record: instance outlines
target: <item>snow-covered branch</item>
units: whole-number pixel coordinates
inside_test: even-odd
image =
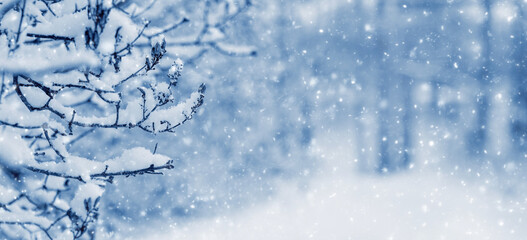
[[[157,175],[174,168],[174,161],[170,158],[142,147],[122,149],[121,154],[110,154],[97,159],[72,150],[73,145],[78,146],[89,139],[93,141],[95,133],[103,134],[107,131],[130,131],[135,128],[150,133],[175,132],[176,128],[192,118],[204,101],[205,85],[201,84],[188,98],[177,96],[175,88],[182,75],[183,61],[177,58],[169,59],[165,35],[178,30],[190,21],[184,17],[179,21],[160,28],[150,29],[149,21],[137,18],[155,6],[156,0],[147,8],[131,14],[125,6],[114,1],[104,0],[41,1],[13,0],[0,3],[0,176],[6,175],[9,182],[0,188],[0,238],[55,239],[80,239],[93,237],[95,224],[99,216],[98,206],[106,185],[114,182],[114,178],[150,174]]]

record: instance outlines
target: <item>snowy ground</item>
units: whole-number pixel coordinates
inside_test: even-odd
[[[348,161],[353,153],[344,146],[336,144],[337,140],[322,139],[321,144],[313,144],[314,153],[327,163],[317,178],[312,179],[307,190],[302,190],[292,183],[283,183],[278,193],[270,199],[245,210],[234,211],[230,215],[194,220],[181,225],[167,223],[169,231],[161,232],[149,232],[147,236],[152,239],[524,239],[527,234],[527,199],[509,198],[490,188],[482,182],[467,180],[430,170],[412,171],[381,178],[373,176],[354,174],[352,161]],[[144,239],[144,235],[136,239]]]

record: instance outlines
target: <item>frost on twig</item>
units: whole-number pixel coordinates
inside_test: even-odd
[[[141,147],[122,150],[120,156],[94,160],[79,155],[70,149],[73,144],[78,144],[95,131],[136,129],[150,133],[174,132],[177,127],[191,119],[203,103],[205,88],[203,84],[186,98],[175,95],[176,83],[182,79],[183,61],[179,59],[167,60],[168,48],[164,34],[177,30],[189,21],[185,18],[160,30],[149,29],[149,22],[137,18],[149,9],[131,14],[116,1],[104,0],[39,1],[19,0],[11,0],[0,3],[0,176],[9,176],[0,181],[0,238],[47,239],[70,239],[91,238],[95,235],[94,226],[99,216],[98,207],[106,184],[113,183],[115,177],[127,177],[148,174],[162,174],[164,170],[174,169],[174,160]],[[175,62],[169,69],[160,66],[171,62]]]

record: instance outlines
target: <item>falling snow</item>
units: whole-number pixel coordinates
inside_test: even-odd
[[[94,13],[79,6],[95,6],[97,0],[53,1],[0,0],[0,239],[73,239],[79,219],[92,219],[82,239],[194,239],[525,239],[527,219],[527,73],[523,13],[527,11],[526,1],[483,0],[465,1],[276,0],[160,1],[102,1],[101,9],[110,9],[105,27],[98,29],[97,41],[91,38]]]

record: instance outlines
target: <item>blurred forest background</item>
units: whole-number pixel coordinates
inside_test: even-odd
[[[191,20],[183,29],[166,33],[168,50],[185,61],[185,70],[179,91],[185,92],[202,82],[207,84],[205,103],[193,120],[179,128],[176,135],[151,136],[138,132],[94,135],[98,141],[105,141],[110,152],[131,144],[141,145],[150,137],[152,149],[158,143],[158,152],[177,159],[176,168],[164,176],[118,179],[104,194],[103,227],[105,232],[143,231],[146,226],[167,221],[176,225],[241,212],[263,202],[274,201],[284,183],[292,184],[301,192],[313,191],[317,177],[339,174],[358,176],[352,180],[381,179],[398,183],[395,189],[407,189],[422,181],[421,188],[427,189],[426,179],[418,178],[399,181],[396,176],[412,176],[417,173],[446,176],[458,185],[473,182],[477,189],[494,189],[499,199],[510,199],[517,226],[521,226],[526,209],[527,109],[526,52],[527,2],[519,0],[419,0],[244,1],[231,0],[205,1],[154,1],[133,1],[140,8],[154,6],[143,14],[155,26],[186,17]],[[204,22],[210,24],[210,34],[238,47],[253,49],[258,53],[241,55],[225,53],[206,45],[192,48],[170,45],[171,39],[177,42],[178,36],[201,31]],[[222,13],[207,9],[215,9],[235,13],[219,25],[207,16]],[[441,189],[454,188],[441,180],[437,185]],[[78,146],[78,152],[91,151],[89,145]],[[456,199],[458,195],[447,195],[443,199]],[[498,209],[494,202],[485,208]],[[381,204],[391,204],[388,198]],[[168,231],[168,225],[158,231]]]

